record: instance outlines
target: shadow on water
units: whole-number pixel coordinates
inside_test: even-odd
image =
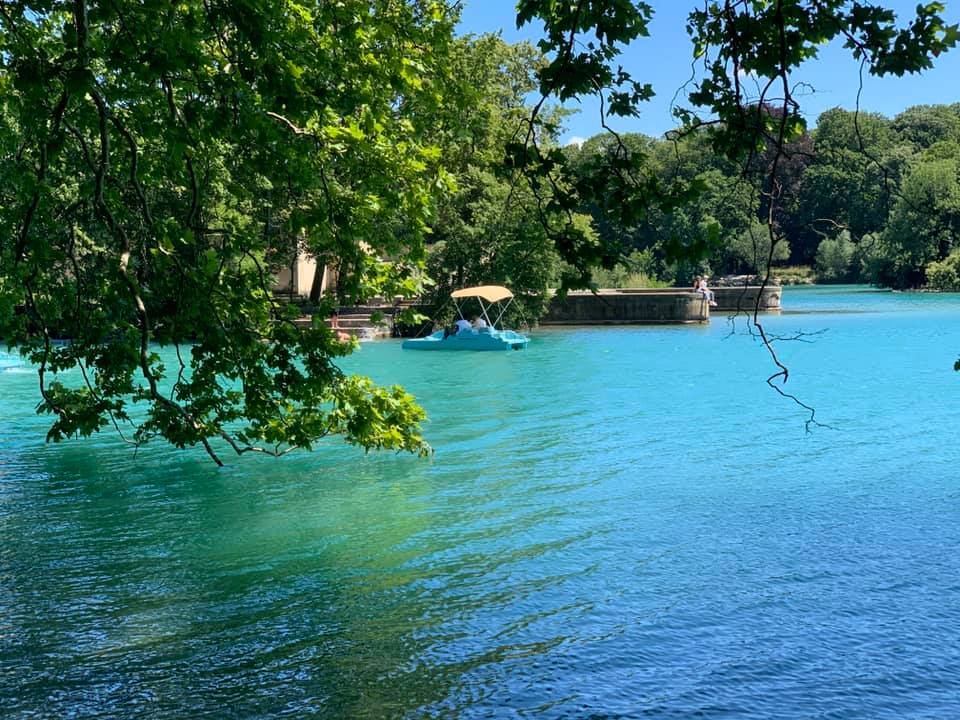
[[[95,442],[25,448],[18,454],[16,476],[0,480],[0,535],[18,540],[1,552],[2,696],[14,700],[13,712],[77,716],[150,714],[156,716],[270,716],[282,713],[385,717],[436,704],[454,692],[464,669],[489,660],[484,646],[467,650],[450,621],[511,603],[563,579],[562,574],[490,592],[488,580],[574,541],[542,542],[502,552],[513,534],[527,532],[557,514],[557,509],[512,512],[476,501],[492,493],[509,493],[509,479],[474,489],[450,488],[451,509],[441,515],[426,500],[440,490],[430,463],[355,455],[345,478],[342,454],[318,453],[277,461],[252,459],[218,471],[204,456],[148,447],[136,457],[119,443]],[[464,514],[462,502],[472,503],[477,513]]]

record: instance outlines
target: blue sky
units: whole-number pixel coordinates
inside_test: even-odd
[[[670,110],[670,103],[675,93],[691,75],[692,45],[684,30],[686,17],[696,0],[652,0],[656,12],[650,27],[650,37],[639,40],[625,50],[621,63],[636,79],[653,84],[657,96],[645,105],[640,118],[616,119],[617,129],[658,136],[675,125]],[[939,57],[934,69],[924,74],[897,78],[876,78],[866,74],[860,108],[892,116],[912,105],[960,102],[960,47]],[[805,63],[793,80],[807,83],[815,90],[799,98],[801,108],[812,127],[821,111],[838,106],[852,109],[855,105],[858,85],[859,65],[838,42],[823,48],[818,59]],[[515,0],[465,0],[459,32],[466,33],[501,32],[508,42],[527,40],[534,42],[540,37],[540,25],[527,25],[521,30],[516,29]],[[600,131],[597,104],[588,100],[580,108],[579,112],[567,119],[564,143],[590,137]],[[904,19],[912,16],[918,0],[886,0],[886,4],[891,7]],[[960,0],[947,0],[948,7],[944,17],[951,23],[960,22]]]

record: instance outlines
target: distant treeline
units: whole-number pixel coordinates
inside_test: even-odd
[[[945,290],[960,289],[960,247],[956,246],[960,223],[960,105],[913,106],[891,119],[880,114],[833,109],[821,114],[814,129],[789,144],[779,164],[774,206],[774,275],[778,264],[813,265],[820,282],[866,282],[893,288],[928,287]],[[694,273],[763,273],[770,248],[769,207],[762,173],[769,150],[758,150],[755,175],[750,166],[734,165],[713,150],[709,130],[681,138],[654,139],[638,134],[622,136],[626,146],[649,156],[648,167],[664,181],[701,179],[705,189],[695,201],[669,213],[652,211],[644,223],[630,228],[606,226],[594,208],[582,209],[594,217],[594,228],[606,241],[618,241],[633,250],[634,274],[655,281],[685,284]],[[667,242],[690,244],[703,235],[717,235],[713,256],[702,264],[672,265],[665,263]],[[597,154],[607,152],[615,139],[602,133],[567,151],[573,164],[588,164]]]

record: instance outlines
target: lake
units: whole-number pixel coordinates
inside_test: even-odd
[[[771,333],[802,338],[779,345],[793,391],[828,427],[805,428],[806,413],[764,385],[773,368],[761,344],[722,315],[701,326],[542,329],[523,352],[479,354],[403,352],[398,340],[365,344],[344,366],[386,383],[400,383],[416,394],[431,416],[425,430],[437,453],[429,460],[359,451],[337,442],[280,460],[228,457],[229,466],[217,470],[202,451],[178,452],[156,443],[134,454],[112,435],[48,446],[42,442],[48,420],[36,417],[36,373],[0,352],[0,715],[7,717],[351,717],[950,718],[960,716],[960,375],[951,369],[960,352],[960,296],[877,292],[863,287],[785,288],[783,315],[763,318]]]

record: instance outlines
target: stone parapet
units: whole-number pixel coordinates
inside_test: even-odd
[[[628,290],[602,290],[596,294],[588,292],[571,292],[564,298],[555,297],[550,303],[547,313],[539,322],[543,325],[645,324],[674,324],[703,323],[709,321],[710,309],[700,293],[679,289],[666,289]]]
[[[760,286],[740,286],[718,287],[711,288],[714,293],[717,306],[713,308],[714,312],[735,312],[739,310],[743,312],[752,312],[755,308],[758,296],[760,296],[759,310],[765,312],[779,312],[781,308],[782,287],[778,285],[770,285],[763,288],[762,295]]]
[[[584,291],[570,292],[565,299],[556,297],[551,301],[546,316],[539,321],[544,325],[647,324],[676,324],[709,322],[710,312],[752,312],[759,296],[761,300],[759,310],[766,312],[778,312],[781,308],[781,286],[766,286],[762,292],[760,286],[722,287],[712,288],[717,305],[711,309],[700,293],[680,288],[600,290],[596,294]]]

